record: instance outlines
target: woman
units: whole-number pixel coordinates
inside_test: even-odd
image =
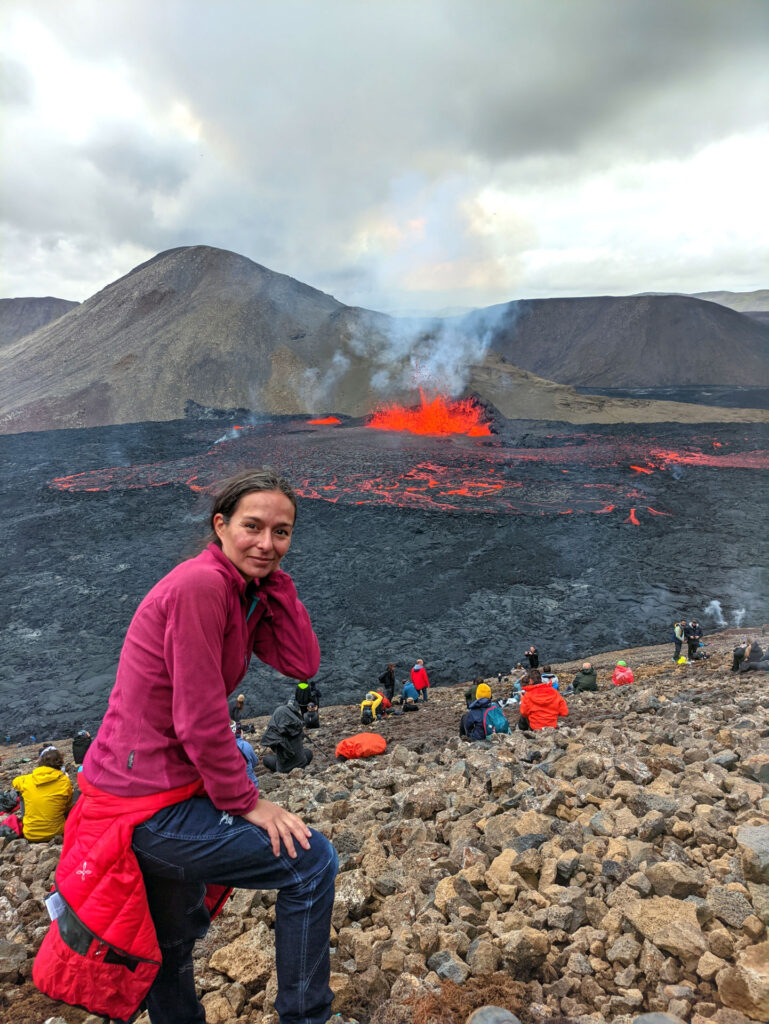
[[[330,1014],[329,933],[337,860],[333,846],[294,815],[258,795],[232,733],[227,700],[246,674],[252,652],[286,676],[306,680],[318,671],[320,651],[306,610],[298,599],[291,577],[278,568],[291,543],[297,500],[289,484],[267,469],[243,472],[223,485],[213,505],[208,547],[164,576],[142,601],[128,629],[105,718],[84,760],[84,796],[75,807],[56,878],[65,905],[61,928],[52,927],[50,947],[35,964],[35,981],[50,994],[86,1005],[81,983],[73,999],[52,991],[46,979],[71,946],[66,936],[84,922],[89,936],[96,933],[109,951],[97,977],[92,963],[100,951],[88,946],[88,996],[104,1015],[130,1017],[149,977],[146,1000],[152,1024],[197,1024],[206,1018],[195,991],[192,961],[193,942],[206,933],[210,919],[205,884],[278,890],[275,936],[279,991],[275,1004],[282,1024],[324,1024]],[[148,950],[142,905],[121,912],[119,923],[131,917],[133,948],[95,899],[93,874],[115,879],[115,860],[106,867],[96,858],[107,845],[122,859],[120,844],[125,833],[141,869],[148,908],[163,960],[159,972]],[[118,858],[120,882],[134,864]],[[104,993],[111,984],[117,992],[109,1004]],[[124,884],[127,899],[133,899],[134,889]]]
[[[23,836],[30,842],[47,841],[63,832],[66,817],[72,805],[73,787],[68,777],[63,771],[63,757],[54,745],[44,747],[39,756],[37,764],[31,773],[15,778],[12,784],[23,800]]]
[[[634,683],[634,677],[633,673],[624,660],[619,660],[616,664],[612,677],[612,682],[614,686],[628,685]]]

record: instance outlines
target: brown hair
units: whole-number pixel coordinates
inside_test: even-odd
[[[61,769],[63,765],[63,757],[56,747],[52,746],[48,746],[43,749],[38,759],[38,765],[55,769]]]
[[[295,523],[297,512],[297,496],[289,482],[270,467],[263,467],[259,469],[247,469],[224,481],[218,485],[209,518],[210,532],[201,543],[201,549],[213,542],[221,547],[221,543],[214,528],[214,518],[220,514],[228,524],[241,498],[250,493],[260,491],[276,491],[285,495],[294,507]]]

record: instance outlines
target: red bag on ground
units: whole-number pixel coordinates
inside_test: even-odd
[[[347,759],[364,758],[384,753],[387,745],[384,737],[376,733],[363,732],[344,739],[336,746],[335,757],[342,757]]]

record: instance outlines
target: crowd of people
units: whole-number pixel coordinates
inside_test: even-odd
[[[281,774],[308,767],[313,759],[311,732],[321,726],[321,694],[313,679],[320,665],[319,643],[290,575],[280,568],[296,527],[297,499],[290,485],[271,470],[246,470],[222,484],[210,509],[210,531],[198,555],[180,563],[147,593],[128,627],[105,717],[94,738],[83,730],[73,740],[73,758],[83,763],[73,786],[60,751],[50,743],[41,749],[33,770],[12,780],[17,804],[5,818],[15,817],[20,835],[34,843],[63,834],[63,846],[49,909],[52,923],[34,962],[33,981],[49,996],[116,1020],[128,1020],[145,1001],[152,1024],[197,1024],[206,1017],[195,988],[192,952],[196,939],[203,937],[231,887],[277,890],[275,933],[278,992],[275,1004],[281,1023],[325,1024],[331,1012],[329,937],[338,859],[330,840],[260,793],[257,767]],[[570,682],[560,677],[531,644],[508,676],[497,675],[497,699],[488,680],[478,677],[466,692],[458,733],[470,743],[511,731],[505,709],[519,711],[515,725],[526,732],[556,727],[570,712],[565,696],[598,690],[596,669],[586,660]],[[355,710],[361,726],[371,728],[382,720],[426,710],[431,685],[424,659],[418,657],[396,693],[396,664],[390,662]],[[242,683],[253,655],[296,683],[293,695],[274,709],[255,749],[243,692],[229,702]],[[733,670],[742,672],[769,667],[758,641],[746,639],[734,652]],[[675,660],[686,642],[689,661],[702,648],[702,631],[694,620],[674,627]],[[634,683],[633,670],[619,659],[610,678],[615,687]]]

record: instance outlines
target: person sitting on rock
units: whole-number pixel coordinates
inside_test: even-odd
[[[742,637],[740,641],[733,649],[733,659],[731,669],[732,672],[737,672],[745,657],[745,653],[748,645],[748,641],[746,637]]]
[[[402,702],[402,711],[409,713],[419,711],[419,704],[414,698],[409,696],[404,698]]]
[[[55,746],[49,745],[42,749],[36,766],[31,773],[16,777],[11,784],[20,795],[23,802],[23,836],[31,842],[46,841],[63,833],[65,820],[72,805],[73,786],[63,769],[63,757]]]
[[[243,714],[245,698],[243,693],[237,695],[236,700],[231,704],[229,709],[230,715],[230,719],[235,722],[236,726],[235,732],[236,738],[242,734],[242,728],[241,721]]]
[[[614,686],[628,685],[634,683],[634,676],[632,670],[627,666],[626,661],[620,659],[617,663],[612,676],[612,682]]]
[[[480,741],[485,739],[493,733],[510,733],[509,725],[499,705],[493,702],[491,688],[483,681],[476,687],[476,698],[469,706],[467,711],[460,720],[459,733],[460,737],[473,741]]]
[[[563,697],[560,693],[551,686],[541,681],[537,683],[530,683],[524,690],[520,705],[520,718],[517,727],[522,730],[537,730],[548,727],[557,728],[558,718],[568,715],[568,707]]]
[[[466,705],[469,708],[472,703],[477,699],[477,690],[478,686],[485,683],[484,676],[478,675],[464,692],[464,697]]]
[[[574,693],[586,692],[587,691],[598,692],[596,671],[588,660],[587,661],[583,663],[582,667],[576,674],[573,681],[573,689]]]
[[[369,691],[360,705],[361,719],[361,724],[371,724],[376,721],[380,717],[385,717],[388,712],[391,708],[391,702],[383,694],[378,691]]]
[[[760,670],[760,663],[762,663],[764,658],[764,652],[757,640],[749,640],[746,647],[744,657],[739,667],[739,672],[743,673],[751,671]]]
[[[418,692],[418,696],[426,703],[428,699],[428,690],[430,686],[429,678],[422,659],[420,657],[411,670],[411,681]]]
[[[258,789],[258,779],[256,775],[256,769],[258,765],[258,757],[251,744],[242,737],[236,736],[236,743],[246,763],[246,774]]]
[[[402,702],[405,702],[407,699],[411,699],[416,702],[419,698],[418,692],[414,684],[409,681],[404,681],[402,692]]]
[[[320,728],[319,709],[320,692],[315,683],[302,680],[297,685],[294,699],[302,712],[305,728],[310,729]]]
[[[303,747],[302,740],[304,728],[304,722],[301,710],[293,699],[275,709],[261,738],[262,744],[272,749],[273,753],[265,754],[262,759],[264,764],[271,772],[286,773],[296,768],[303,768],[311,763],[313,756],[312,751]]]
[[[73,760],[76,765],[82,765],[83,760],[92,740],[91,734],[86,730],[79,730],[76,734],[72,741],[72,750]]]
[[[559,680],[557,675],[552,671],[552,667],[548,664],[543,667],[541,674],[541,682],[549,685],[557,691],[559,688]]]

